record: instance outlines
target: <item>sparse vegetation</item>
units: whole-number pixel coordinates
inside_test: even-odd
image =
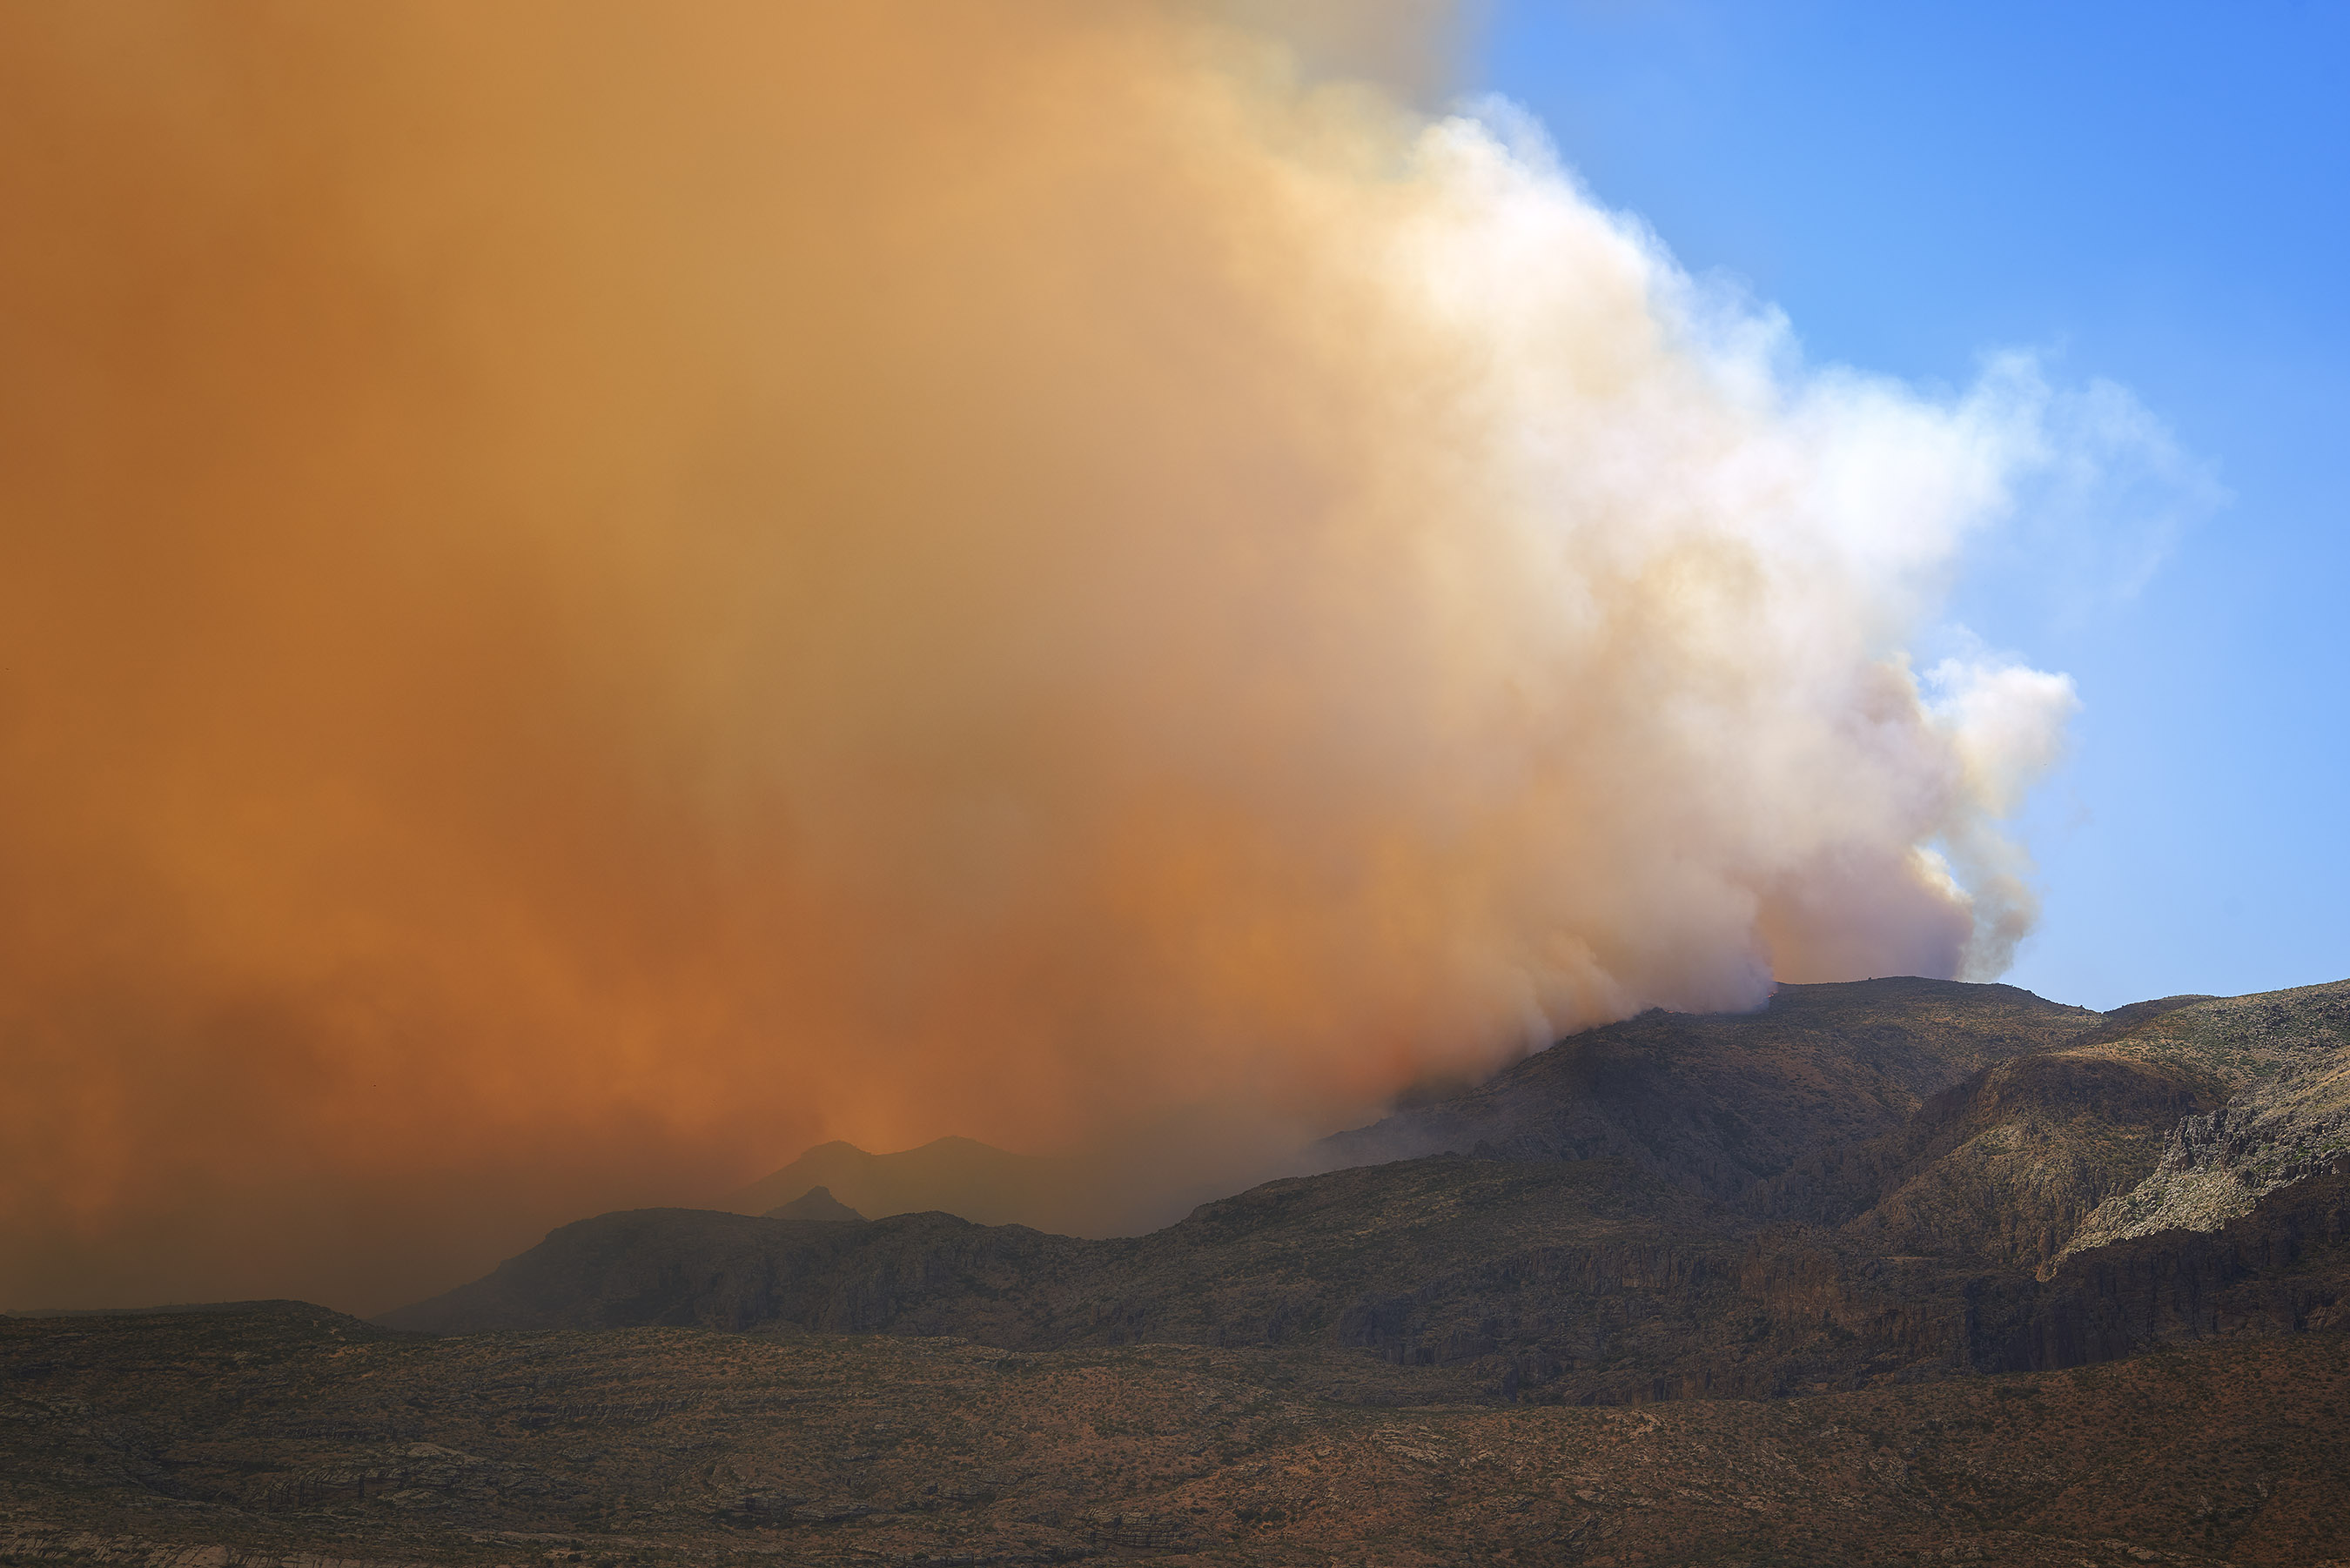
[[[1482,1153],[1449,1152],[1264,1185],[1152,1236],[1097,1243],[921,1214],[868,1223],[664,1210],[587,1220],[406,1321],[472,1334],[401,1334],[292,1303],[137,1317],[0,1320],[0,1562],[114,1561],[164,1567],[203,1542],[239,1548],[220,1568],[335,1558],[386,1563],[1005,1563],[1184,1554],[1200,1563],[2315,1563],[2350,1556],[2350,1224],[2348,985],[2222,1002],[2175,998],[2099,1018],[2006,989],[1906,981],[1795,989],[1784,1008],[1740,1019],[1644,1018],[1569,1042],[1467,1096],[1415,1106],[1380,1137],[1475,1130]],[[1866,1043],[1865,1096],[1846,1104],[1834,1054]],[[2220,1185],[2236,1197],[2188,1211],[2176,1195]]]

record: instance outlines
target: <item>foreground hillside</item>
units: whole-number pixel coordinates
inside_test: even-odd
[[[0,1562],[192,1565],[593,1563],[982,1564],[1170,1556],[1204,1564],[1765,1563],[2273,1564],[2302,1568],[2350,1562],[2350,1487],[2342,1462],[2350,1336],[2216,1343],[2079,1371],[1970,1378],[1777,1401],[1687,1401],[1630,1408],[1503,1408],[1458,1403],[1444,1376],[1323,1349],[1149,1346],[1011,1354],[956,1340],[658,1329],[437,1338],[395,1334],[314,1309],[287,1307],[165,1317],[0,1322]]]

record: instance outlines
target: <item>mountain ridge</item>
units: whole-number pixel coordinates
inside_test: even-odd
[[[2077,1364],[2210,1334],[2334,1328],[2350,1294],[2349,1214],[2338,1199],[2350,1160],[2318,1158],[2201,1230],[2165,1231],[2066,1251],[2088,1215],[2148,1179],[2184,1125],[2268,1090],[2286,1066],[2328,1086],[2350,1055],[2350,981],[2252,998],[2165,1002],[2102,1016],[2003,987],[1882,981],[1796,989],[1776,1006],[1738,1016],[1651,1014],[1572,1038],[1460,1096],[1399,1114],[1412,1136],[1476,1134],[1471,1148],[1284,1178],[1201,1206],[1179,1223],[1140,1237],[1086,1240],[920,1212],[847,1227],[672,1210],[581,1220],[472,1284],[378,1321],[437,1333],[665,1324],[960,1336],[1019,1351],[1141,1343],[1319,1345],[1450,1372],[1472,1398],[1607,1403],[1756,1396]],[[1839,1051],[1857,1092],[1836,1095]],[[1720,1114],[1739,1102],[1773,1120]]]
[[[2097,1016],[1992,988],[1822,988],[1729,1020],[1649,1014],[1491,1081],[1397,1108],[1477,1136],[1468,1149],[1287,1177],[1211,1199],[1157,1232],[1092,1240],[921,1211],[858,1220],[814,1189],[765,1214],[649,1209],[581,1219],[468,1284],[371,1324],[282,1302],[136,1315],[0,1320],[0,1559],[176,1563],[234,1545],[238,1562],[702,1563],[754,1555],[823,1567],[1186,1556],[1203,1564],[1682,1563],[1695,1568],[1987,1560],[2045,1568],[2146,1561],[2192,1568],[2350,1565],[2350,1152],[2340,1147],[2350,1078],[2350,981],[2237,999],[2168,999]],[[1859,1089],[1837,1102],[1837,1050]]]

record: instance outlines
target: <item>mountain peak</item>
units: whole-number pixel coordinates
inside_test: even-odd
[[[767,1211],[764,1218],[828,1222],[865,1222],[865,1217],[857,1210],[835,1198],[827,1187],[817,1184],[797,1198]]]

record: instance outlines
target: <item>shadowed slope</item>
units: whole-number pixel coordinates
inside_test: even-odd
[[[1890,978],[1854,983],[1781,986],[1765,1007],[1752,1013],[1697,1015],[1656,1012],[1569,1037],[1470,1091],[1321,1141],[1312,1155],[1325,1168],[1447,1151],[1528,1158],[1620,1158],[1718,1199],[1737,1194],[1819,1144],[1851,1144],[1896,1130],[1930,1096],[1990,1063],[2051,1049],[2100,1025],[2101,1014],[2046,1001],[2011,986]]]
[[[1760,1216],[1843,1227],[1858,1245],[2046,1271],[2069,1251],[2174,1227],[2206,1230],[2250,1211],[2262,1194],[2321,1170],[2350,1148],[2350,981],[2233,999],[2175,998],[2115,1011],[2101,1025],[2058,1050],[1991,1064],[1934,1097],[1900,1130],[1852,1146],[1825,1146],[1750,1195],[1745,1205]]]

